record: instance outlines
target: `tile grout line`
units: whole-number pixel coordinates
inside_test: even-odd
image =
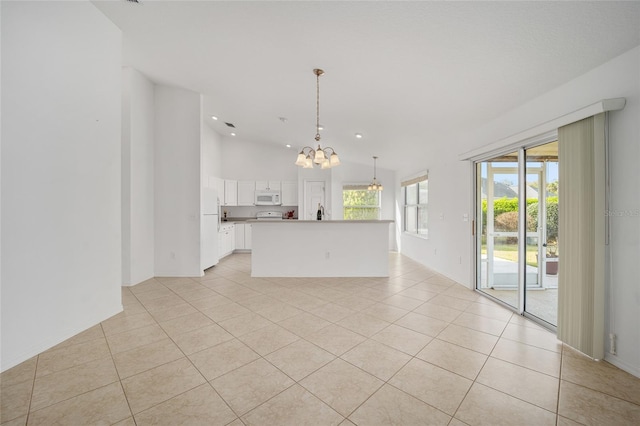
[[[223,397],[218,392],[213,386],[206,378],[203,374],[179,345],[175,342],[174,338],[170,335],[147,309],[143,304],[143,306],[148,314],[153,318],[156,323],[163,331],[167,336],[167,337],[178,349],[183,355],[183,356],[200,375],[204,379],[206,384],[212,388],[214,392],[218,395],[236,417],[237,419],[241,419],[238,415]],[[159,402],[141,411],[136,414],[140,414],[166,402],[177,397],[193,390],[200,386],[204,385],[204,383],[186,390],[167,399]],[[177,360],[172,360],[174,361],[169,361],[151,368],[147,370],[142,371],[129,377],[134,377],[138,375],[151,370],[158,367],[166,365]],[[171,291],[184,301],[198,311],[196,312],[202,313],[199,309],[192,305],[173,290],[167,287]],[[132,411],[132,416],[135,422],[135,417]],[[212,320],[216,324],[218,323]],[[236,420],[233,420],[231,423]],[[125,395],[126,398],[126,392]],[[128,403],[128,397],[127,400]]]
[[[409,360],[402,365],[389,379],[383,380],[381,386],[379,387],[360,404],[352,411],[346,416],[342,416],[347,419],[364,404],[374,395],[385,385],[391,386],[405,394],[422,402],[436,410],[441,412],[448,416],[448,414],[437,408],[425,402],[414,396],[407,393],[403,390],[396,387],[389,383],[392,378],[410,362],[415,359],[417,359],[420,361],[427,362],[416,357],[416,355],[430,343],[426,343],[415,355],[406,354],[410,356]],[[340,355],[336,355],[332,354],[336,357],[335,359],[311,372],[301,379],[302,380],[307,377],[311,375],[337,359],[339,359],[358,369],[364,373],[373,377],[379,380],[381,380],[380,378],[361,368],[353,364],[347,360],[341,357],[358,346],[368,341],[373,341],[384,345],[392,349],[402,353],[406,353],[397,349],[384,344],[384,343],[375,341],[371,337],[363,335],[355,331],[355,333],[365,338],[366,340],[362,342],[355,345],[354,347],[350,348]],[[300,383],[286,374],[284,371],[281,372],[294,380],[295,384],[299,385],[304,389],[309,392],[321,401],[331,407],[330,405],[317,395]],[[398,326],[395,322],[389,322],[389,324],[375,334],[380,332],[394,324]],[[314,343],[307,340],[302,336],[297,336],[302,340],[304,340],[309,343],[317,347]],[[396,320],[397,321],[414,311],[407,311],[407,313],[401,317]],[[251,410],[252,411],[262,405],[269,401],[268,400]],[[264,360],[268,362],[272,365],[277,369],[281,371],[278,367],[272,364],[266,359]],[[423,305],[427,301],[425,301],[413,309],[417,309],[418,307]],[[459,375],[457,373],[444,369],[442,369],[454,374]],[[432,340],[436,338],[431,336],[424,335],[431,338]],[[283,348],[279,348],[271,352],[272,353]],[[284,347],[291,345],[296,342],[292,342]],[[355,313],[355,314],[364,312],[362,310]],[[338,323],[332,323],[335,325],[340,326]],[[349,331],[354,332],[353,330],[346,329]],[[437,368],[443,368],[436,365]],[[309,313],[309,311],[305,311],[303,312]],[[326,351],[324,348],[319,348],[321,349]],[[410,330],[415,332],[415,330],[407,329]],[[282,390],[278,395],[283,392]],[[269,399],[275,398],[275,396]],[[407,327],[399,326],[405,328]],[[337,413],[341,415],[343,414]]]
[[[409,356],[409,360],[407,361],[386,381],[382,380],[382,384],[361,403],[352,411],[346,416],[341,415],[343,414],[337,413],[341,416],[346,419],[354,413],[382,389],[387,384],[400,391],[404,394],[416,399],[443,413],[445,412],[423,401],[419,398],[408,393],[403,390],[396,387],[390,384],[389,381],[399,373],[406,365],[414,360],[421,361],[434,366],[443,370],[461,377],[468,378],[450,370],[446,368],[441,367],[428,361],[418,358],[418,354],[424,350],[429,344],[435,340],[443,341],[437,337],[452,324],[469,330],[475,333],[480,333],[495,336],[494,334],[490,333],[486,333],[485,331],[469,328],[463,325],[455,324],[453,323],[462,313],[467,313],[492,320],[499,321],[503,322],[497,318],[493,318],[489,316],[480,315],[476,313],[467,311],[472,305],[470,305],[462,311],[460,313],[456,318],[451,321],[443,321],[448,324],[444,328],[437,333],[435,337],[430,336],[407,327],[397,324],[397,322],[406,317],[408,314],[413,313],[424,316],[426,320],[431,319],[442,321],[444,320],[432,317],[415,311],[426,304],[431,302],[437,295],[427,300],[417,299],[411,296],[399,294],[405,291],[413,288],[418,285],[426,282],[432,277],[438,275],[432,275],[432,276],[421,281],[417,281],[412,284],[408,286],[403,286],[395,285],[393,290],[399,289],[392,294],[380,300],[373,299],[369,299],[369,296],[360,296],[361,293],[366,293],[368,289],[375,290],[380,289],[384,284],[372,281],[367,282],[367,285],[361,284],[365,281],[350,280],[349,283],[355,286],[357,282],[362,288],[354,289],[356,287],[349,287],[349,293],[345,292],[344,296],[340,296],[340,298],[358,297],[372,302],[375,304],[363,309],[360,309],[348,315],[346,318],[350,317],[350,316],[363,314],[370,315],[375,318],[379,320],[389,323],[380,330],[376,331],[372,336],[368,336],[361,333],[342,326],[337,323],[345,318],[340,319],[335,322],[332,320],[327,320],[326,318],[318,317],[329,322],[329,324],[320,328],[320,329],[313,332],[315,333],[325,328],[332,324],[345,329],[362,337],[366,340],[357,344],[338,355],[337,356],[330,352],[334,358],[330,361],[328,363],[324,364],[303,377],[299,381],[294,379],[287,374],[269,361],[266,357],[275,352],[285,348],[296,343],[300,341],[304,341],[324,351],[326,351],[325,349],[306,339],[308,338],[293,332],[278,323],[286,320],[291,317],[284,318],[280,321],[273,321],[266,317],[264,317],[256,311],[243,305],[242,306],[242,301],[250,299],[254,297],[263,297],[261,296],[272,298],[302,311],[301,314],[306,314],[316,316],[318,316],[311,312],[311,311],[330,304],[336,304],[336,300],[340,299],[334,299],[332,295],[329,299],[331,293],[315,292],[311,292],[310,281],[303,281],[305,286],[301,289],[296,289],[289,281],[287,286],[282,286],[281,290],[279,289],[272,292],[262,292],[256,289],[256,287],[247,285],[250,281],[245,281],[240,274],[247,274],[246,265],[242,264],[238,264],[239,270],[232,267],[227,267],[228,271],[225,271],[225,275],[218,276],[218,278],[226,280],[236,285],[253,292],[260,293],[252,296],[236,298],[235,294],[233,299],[228,297],[223,294],[218,292],[212,288],[205,285],[201,282],[193,278],[188,278],[191,282],[209,290],[216,294],[217,294],[228,299],[232,302],[244,307],[252,313],[264,318],[268,321],[273,325],[274,324],[291,333],[297,337],[295,341],[288,344],[282,347],[268,353],[269,354],[262,355],[254,350],[249,346],[242,340],[237,336],[225,329],[224,327],[220,326],[218,322],[207,316],[198,308],[191,303],[196,299],[190,301],[183,298],[183,296],[175,291],[174,287],[179,285],[177,284],[171,286],[173,287],[169,287],[162,282],[156,279],[156,282],[168,290],[177,297],[183,302],[187,304],[193,308],[199,313],[206,316],[210,320],[212,321],[212,324],[216,324],[224,330],[230,333],[234,340],[237,340],[250,350],[258,355],[258,359],[262,359],[268,363],[271,366],[286,376],[293,380],[293,384],[266,400],[250,410],[243,414],[245,416],[254,410],[260,407],[275,398],[279,395],[291,388],[297,384],[310,393],[320,401],[327,405],[334,411],[336,410],[320,398],[301,384],[299,383],[303,380],[337,359],[347,363],[352,366],[356,368],[362,372],[375,378],[381,380],[377,376],[353,364],[347,360],[343,358],[349,352],[361,345],[367,342],[373,342],[384,345],[384,346],[389,348],[400,352]],[[592,389],[591,387],[585,386],[581,384],[566,380],[566,381],[562,379],[563,365],[567,356],[565,352],[564,344],[560,353],[560,370],[559,374],[557,378],[553,376],[546,373],[535,370],[526,366],[520,365],[510,361],[502,360],[500,358],[492,357],[492,353],[494,352],[499,342],[503,339],[507,341],[513,342],[552,353],[558,353],[533,344],[532,344],[510,339],[508,337],[504,337],[504,333],[509,325],[513,324],[514,327],[523,327],[521,324],[512,323],[515,313],[512,312],[509,318],[502,329],[501,333],[497,337],[497,340],[493,344],[490,353],[486,357],[482,365],[475,376],[469,388],[462,399],[460,403],[451,417],[450,421],[454,421],[453,420],[467,397],[471,388],[475,383],[482,384],[477,381],[480,374],[487,364],[489,358],[493,358],[510,364],[518,367],[527,369],[527,370],[548,376],[558,380],[558,389],[556,401],[556,408],[555,412],[556,416],[556,424],[560,417],[559,410],[560,406],[561,390],[561,385],[563,381],[592,391],[600,394],[609,396],[618,400],[631,403],[631,404],[638,405],[634,402],[618,396],[612,395],[606,392],[603,392],[597,389]],[[431,340],[427,343],[413,355],[407,353],[401,350],[395,348],[384,343],[373,339],[373,335],[374,336],[387,329],[391,327],[391,325],[395,325],[395,326],[421,334],[430,338]],[[408,298],[413,300],[420,301],[420,304],[409,310],[404,314],[401,317],[397,318],[393,321],[388,321],[387,319],[381,318],[365,311],[376,304],[383,304],[390,307],[407,310],[405,308],[401,308],[397,306],[386,303],[385,300],[389,298],[398,295]],[[138,297],[138,295],[130,291],[129,293],[140,305],[144,310],[153,320],[154,324],[158,326],[172,343],[175,345],[182,354],[202,377],[205,379],[205,383],[212,387],[214,391],[225,403],[231,411],[241,423],[245,423],[242,419],[229,405],[213,386],[210,381],[208,381],[204,375],[191,360],[191,359],[185,352],[176,342],[173,337],[169,335],[163,327],[154,316],[147,308],[144,304]],[[297,292],[304,295],[307,297],[313,298],[324,303],[316,307],[302,308],[284,301],[287,298],[281,299],[277,299],[272,296],[276,291],[289,292]],[[122,379],[120,373],[115,365],[115,361],[113,352],[108,340],[103,326],[103,322],[99,323],[102,331],[102,338],[105,339],[109,352],[110,357],[116,371],[116,372],[120,386],[127,402],[132,419],[136,422],[128,399],[122,383]],[[38,354],[36,361],[36,365],[34,370],[32,382],[32,387],[30,395],[29,406],[27,413],[27,423],[31,414],[31,407],[33,400],[34,393],[36,389],[37,374],[37,370],[39,365],[40,359],[39,359],[41,354]],[[459,300],[463,300],[468,302],[471,304],[476,303],[480,303],[475,301],[471,301],[465,298],[450,294],[446,293],[448,291],[452,288],[454,288],[453,284],[447,287],[436,294],[445,296],[453,298]],[[495,390],[496,391],[512,397],[523,402],[550,412],[548,410],[533,403],[520,398],[515,397],[509,394],[499,390],[487,385],[483,385]],[[152,408],[176,397],[192,390],[202,385],[198,385],[170,398],[145,409],[142,412],[146,411]],[[318,284],[324,289],[339,291],[340,290],[336,290],[335,285],[329,285],[328,281]],[[445,341],[445,342],[467,350],[485,355],[484,353],[478,352],[473,349],[467,348],[458,344]],[[112,335],[115,335],[144,327],[144,326],[140,327],[135,327],[129,330],[128,329]],[[222,342],[194,353],[195,354],[200,352],[225,343],[226,342]],[[76,395],[70,398],[65,399],[64,402],[68,400],[95,390],[94,388],[92,390]],[[244,366],[240,366],[218,377],[221,377]],[[132,377],[141,374],[152,369],[148,369],[140,372],[130,377]],[[436,305],[450,309],[459,310],[445,305]],[[154,368],[168,364],[174,360],[159,365],[152,368]],[[274,281],[268,280],[267,281],[276,285],[278,284]],[[199,330],[203,327],[199,327],[188,332]],[[403,274],[396,276],[399,277],[408,274],[412,272],[408,272],[407,274]],[[148,292],[144,291],[139,293],[141,295]],[[246,364],[247,365],[258,360],[257,359]],[[111,384],[107,384],[97,389],[110,385]],[[170,309],[174,306],[170,306],[165,309]],[[54,405],[64,401],[58,401]],[[258,331],[262,329],[263,328],[258,329],[253,331]],[[319,293],[322,293],[322,296],[318,296]],[[375,293],[371,293],[371,295],[375,295]],[[149,290],[149,293],[154,290]],[[212,281],[211,279],[206,281]],[[326,300],[325,297],[329,297]],[[153,298],[148,300],[154,300]],[[185,334],[184,332],[179,334]],[[183,317],[180,316],[176,318]],[[197,289],[193,291],[197,291]],[[249,333],[245,333],[244,335]],[[80,342],[79,344],[84,342]],[[71,368],[76,366],[72,366]]]
[[[36,360],[35,364],[36,364],[33,372],[33,376],[32,387],[30,395],[25,424],[28,424],[30,416],[31,416],[31,408],[33,400],[33,395],[35,391],[36,382],[37,376],[37,371],[40,355],[41,354],[38,354]]]
[[[472,381],[472,383],[466,391],[464,396],[461,400],[456,409],[452,418],[455,418],[455,416],[466,399],[471,389],[476,383],[478,377],[486,365],[488,361],[491,356],[491,354],[495,349],[495,347],[499,341],[502,335],[502,332],[496,341],[493,346],[491,350],[487,356],[475,377]],[[482,384],[479,381],[478,384]],[[509,320],[510,322],[511,316]]]
[[[106,338],[106,335],[103,327],[101,322],[100,326],[111,357],[112,362],[118,378],[118,382],[123,395],[128,406],[130,415],[135,425],[138,425],[136,420],[128,398],[123,385],[121,376],[114,359],[112,350]],[[124,418],[120,421],[125,420]]]
[[[564,342],[562,345],[562,349],[560,355],[560,367],[558,377],[558,388],[556,404],[557,407],[556,412],[556,424],[557,426],[558,422],[560,415],[560,401],[561,395],[562,377],[562,373],[564,361]]]

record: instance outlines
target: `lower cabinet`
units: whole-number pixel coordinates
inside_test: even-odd
[[[222,258],[232,253],[235,247],[235,227],[236,227],[233,223],[229,224],[222,223],[220,227],[219,233],[218,244],[218,248],[219,258]]]
[[[251,251],[251,238],[252,224],[235,224],[235,249],[241,251]]]
[[[252,224],[245,224],[245,233],[244,237],[245,249],[250,250],[252,249]]]

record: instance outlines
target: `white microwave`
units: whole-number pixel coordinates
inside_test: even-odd
[[[281,196],[280,191],[268,190],[255,190],[255,200],[254,205],[281,205]]]

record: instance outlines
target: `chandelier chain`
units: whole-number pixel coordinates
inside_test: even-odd
[[[316,94],[316,132],[315,139],[318,143],[320,141],[319,124],[319,103],[320,105],[319,98],[320,94],[319,87],[319,80],[321,73],[322,75],[321,70],[316,70],[317,81]]]
[[[323,169],[328,169],[340,165],[340,160],[335,150],[331,147],[326,147],[322,148],[320,144],[320,130],[321,130],[319,117],[320,103],[320,83],[319,85],[320,76],[324,74],[323,69],[316,68],[313,71],[316,76],[316,131],[315,140],[317,144],[317,148],[309,146],[306,146],[302,148],[297,157],[295,164],[304,168],[313,168],[314,163],[319,165]]]

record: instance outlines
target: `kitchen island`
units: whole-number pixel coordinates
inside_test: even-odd
[[[251,220],[252,226],[252,277],[388,277],[389,227],[393,220],[377,220],[347,221],[343,220],[323,221],[297,220]]]

